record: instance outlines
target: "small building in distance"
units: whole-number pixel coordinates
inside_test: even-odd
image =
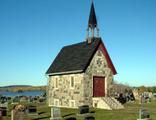
[[[113,80],[113,75],[117,74],[116,70],[113,64],[105,46],[102,40],[99,36],[99,31],[93,2],[92,1],[89,19],[88,23],[87,36],[86,40],[83,42],[63,47],[50,66],[46,73],[47,76],[48,74],[48,100],[49,106],[54,106],[72,108],[77,108],[82,105],[88,105],[91,107],[103,108],[110,109],[117,109],[122,107],[115,99],[108,97],[108,92]],[[114,103],[117,107],[113,108]]]

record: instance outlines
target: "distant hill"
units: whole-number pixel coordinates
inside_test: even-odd
[[[31,87],[31,85],[11,85],[9,86],[0,86],[0,88],[6,88],[11,87],[9,88],[16,87]]]
[[[11,86],[6,86],[0,87],[0,91],[10,91],[14,92],[21,91],[19,92],[24,91],[28,91],[41,90],[45,91],[46,90],[46,86],[38,86],[24,85],[9,85]]]

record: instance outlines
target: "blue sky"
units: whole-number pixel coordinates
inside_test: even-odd
[[[85,40],[87,24],[89,15],[91,0],[0,0],[0,86],[7,85],[23,84],[30,85],[47,85],[47,80],[45,73],[49,66],[63,46],[83,41]],[[100,30],[100,34],[107,49],[116,68],[118,73],[115,77],[116,81],[134,86],[144,85],[148,86],[156,85],[156,19],[156,0],[94,0],[95,9]]]

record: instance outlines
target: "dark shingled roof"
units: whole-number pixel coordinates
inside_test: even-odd
[[[53,62],[50,66],[46,73],[47,74],[58,74],[62,72],[66,72],[80,70],[85,71],[89,64],[93,56],[101,42],[101,38],[92,38],[93,40],[93,42],[89,44],[87,42],[83,42],[76,44],[71,45],[63,47]]]

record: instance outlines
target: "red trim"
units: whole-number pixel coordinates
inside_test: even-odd
[[[108,64],[108,66],[112,71],[115,76],[117,73],[116,69],[115,68],[109,55],[105,46],[104,45],[104,44],[101,40],[101,44],[100,44],[98,49],[102,51],[102,52],[105,57]]]

